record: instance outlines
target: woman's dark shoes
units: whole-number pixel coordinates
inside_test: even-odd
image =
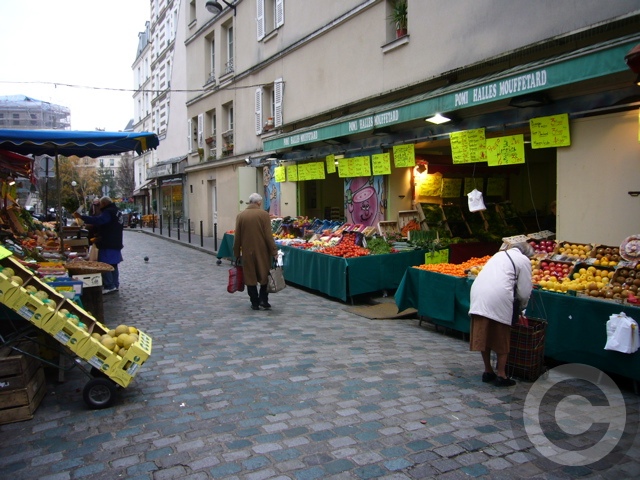
[[[258,304],[256,304],[252,303],[251,305],[251,309],[254,310],[259,310],[259,308]]]
[[[517,383],[515,381],[509,378],[505,378],[497,376],[493,384],[497,387],[508,387],[513,386]]]
[[[484,372],[482,375],[482,382],[486,383],[490,383],[495,381],[497,377],[497,375],[493,372]]]
[[[261,301],[259,304],[259,306],[263,307],[265,309],[270,309],[271,307],[271,305],[267,302],[265,301]]]

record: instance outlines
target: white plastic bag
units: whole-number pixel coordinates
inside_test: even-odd
[[[633,353],[637,351],[640,346],[640,334],[637,322],[623,312],[611,315],[606,325],[607,335],[607,341],[604,349],[626,353]]]
[[[483,211],[487,209],[483,201],[483,193],[475,189],[467,194],[468,196],[469,211],[472,212]]]

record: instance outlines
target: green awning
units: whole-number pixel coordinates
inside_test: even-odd
[[[517,66],[499,73],[444,87],[422,94],[321,123],[311,127],[297,130],[265,141],[262,148],[266,151],[275,151],[292,147],[360,133],[383,127],[421,119],[439,112],[450,112],[530,93],[549,89],[622,72],[629,70],[623,58],[640,40],[640,35],[634,34],[629,36],[598,44],[548,59]]]

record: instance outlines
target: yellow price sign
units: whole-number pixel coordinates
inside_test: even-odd
[[[391,166],[390,155],[387,151],[387,153],[377,154],[372,155],[373,175],[387,175],[391,174]]]
[[[455,164],[473,163],[487,161],[485,128],[476,129],[450,133],[450,140],[453,162]]]
[[[336,173],[335,156],[334,154],[329,154],[331,155],[326,156],[325,160],[326,164],[326,172],[329,174]]]
[[[443,178],[442,193],[442,198],[456,198],[461,196],[461,191],[463,180],[462,178]]]
[[[489,166],[496,166],[518,164],[525,163],[524,144],[524,136],[521,134],[488,139],[487,142],[487,157]]]
[[[286,170],[287,178],[288,181],[294,182],[298,181],[298,166],[296,165],[292,165],[290,166],[286,166]]]
[[[309,166],[311,179],[321,180],[325,179],[325,167],[323,162],[314,162],[309,164]],[[334,167],[335,170],[335,164]]]
[[[415,150],[413,144],[409,144],[405,145],[397,145],[393,147],[394,165],[396,168],[407,167],[411,167],[415,166]]]
[[[569,146],[571,143],[570,139],[569,122],[568,114],[560,114],[551,116],[534,118],[530,119],[531,145],[533,149],[556,147]]]
[[[275,167],[274,172],[274,178],[277,183],[284,182],[286,181],[286,174],[285,167],[284,167],[278,166],[280,167]]]

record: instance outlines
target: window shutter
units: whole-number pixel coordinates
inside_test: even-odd
[[[283,91],[284,83],[281,77],[274,82],[274,107],[275,111],[274,114],[274,127],[280,127],[283,122],[282,101],[283,103]]]
[[[256,135],[260,135],[262,132],[262,123],[263,125],[262,116],[262,108],[263,88],[259,87],[255,92],[255,123]]]
[[[198,148],[203,148],[204,146],[204,139],[203,135],[204,127],[204,114],[199,114],[197,118],[198,126],[198,134],[197,138]]]
[[[190,118],[188,121],[187,129],[188,127],[187,146],[187,151],[192,153],[193,149],[193,145],[192,141],[193,129],[192,121]]]
[[[284,0],[276,0],[275,5],[275,24],[276,28],[281,26],[284,25]]]
[[[257,8],[257,15],[256,19],[257,25],[257,40],[259,41],[265,37],[265,15],[264,17],[265,0],[256,0]]]

